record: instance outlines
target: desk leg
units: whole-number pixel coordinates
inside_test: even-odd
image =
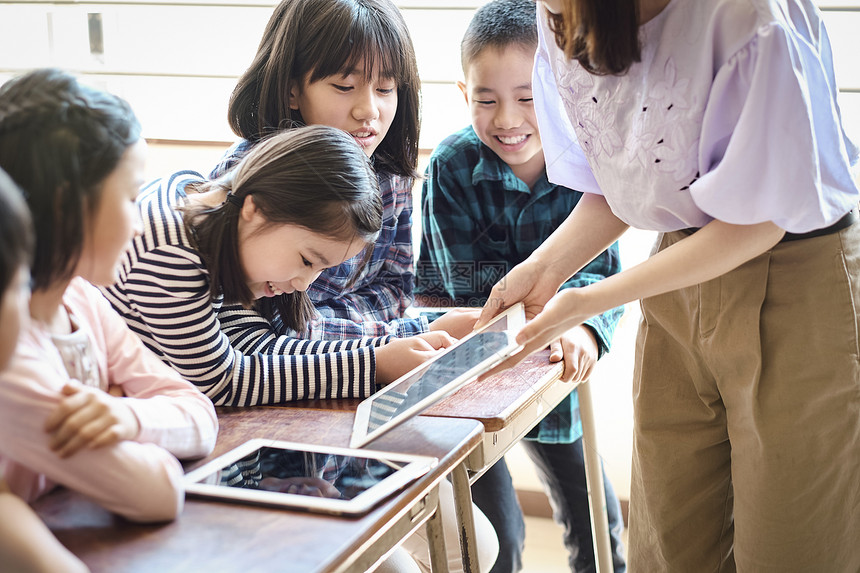
[[[590,382],[587,381],[577,387],[580,412],[583,429],[583,447],[587,486],[594,546],[596,573],[612,573],[613,567],[604,485],[602,475],[602,468],[598,453],[596,434],[596,427],[592,402]]]
[[[449,573],[447,550],[445,541],[443,523],[440,505],[437,500],[437,505],[435,510],[426,523],[427,533],[429,545],[432,573]]]
[[[479,571],[476,543],[476,535],[469,478],[465,462],[455,467],[451,474],[457,518],[460,532],[460,545],[463,558],[464,573],[475,573]]]

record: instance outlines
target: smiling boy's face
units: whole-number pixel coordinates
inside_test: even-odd
[[[481,141],[493,150],[504,162],[508,164],[519,178],[531,185],[544,168],[544,160],[532,97],[531,80],[534,50],[518,44],[512,44],[501,48],[487,47],[475,56],[468,66],[465,83],[459,83],[470,109],[473,128]]]

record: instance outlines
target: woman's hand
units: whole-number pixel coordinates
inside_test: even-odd
[[[589,327],[580,324],[562,335],[560,339],[550,344],[550,362],[557,362],[564,359],[564,369],[561,380],[565,382],[581,383],[588,379],[598,359],[599,353],[597,341],[593,332]]]
[[[382,385],[389,384],[435,355],[440,349],[449,347],[457,341],[445,331],[435,331],[409,337],[392,339],[388,344],[381,347],[375,348],[376,364],[376,382]]]
[[[566,289],[550,299],[543,311],[521,329],[516,338],[518,343],[523,344],[523,349],[486,373],[480,376],[479,380],[485,379],[497,373],[514,366],[533,353],[560,342],[564,345],[571,345],[574,341],[569,338],[570,332],[585,320],[603,311],[605,309],[591,310],[594,304],[589,298],[590,290],[594,285],[587,287]],[[574,370],[585,365],[582,356],[575,357],[565,352],[565,369],[563,380],[573,379]],[[579,342],[583,340],[577,335]],[[596,347],[594,360],[596,361]]]
[[[479,328],[487,323],[496,315],[518,302],[523,302],[526,318],[529,319],[539,314],[547,303],[558,290],[565,279],[560,280],[537,262],[530,258],[517,265],[494,286],[474,328]]]
[[[84,448],[93,449],[136,437],[140,430],[139,423],[135,415],[123,399],[97,389],[74,383],[67,383],[61,391],[64,396],[45,422],[45,431],[50,434],[50,447],[62,458],[68,457]]]
[[[562,283],[538,263],[531,259],[527,260],[516,266],[494,286],[475,328],[479,328],[503,310],[518,302],[523,302],[525,313],[527,319],[543,317],[543,322],[554,322],[559,328],[551,329],[558,334],[538,338],[545,341],[541,346],[539,341],[532,341],[530,336],[523,334],[530,323],[517,335],[517,342],[524,345],[523,349],[478,378],[482,380],[514,366],[536,351],[545,348],[552,342],[562,345],[562,334],[579,324],[561,320],[567,316],[554,311],[547,314],[546,310],[553,304],[554,297]],[[563,380],[569,373],[571,380],[574,372],[573,356],[569,355],[570,364],[566,360]],[[567,355],[559,348],[556,361]],[[553,320],[547,320],[547,315],[553,316]],[[561,327],[562,324],[569,324],[569,327]],[[566,292],[577,289],[567,289]]]
[[[444,331],[457,339],[462,338],[472,332],[481,312],[480,308],[456,308],[449,311],[431,323],[429,327],[431,331]]]

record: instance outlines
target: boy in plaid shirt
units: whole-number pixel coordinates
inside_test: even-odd
[[[472,125],[446,138],[432,153],[423,186],[422,237],[416,272],[416,291],[431,305],[483,306],[493,285],[544,241],[562,223],[579,200],[582,193],[549,182],[532,100],[531,71],[537,40],[535,5],[531,0],[494,0],[477,11],[460,45],[465,81],[459,84],[471,111]],[[526,436],[525,446],[553,500],[555,518],[563,525],[572,571],[593,571],[595,567],[585,476],[577,395],[574,391]],[[524,521],[504,458],[472,485],[474,501],[489,518],[499,536],[500,552],[493,573],[519,572],[524,539]],[[551,347],[550,361],[565,360],[565,380],[585,381],[597,359],[609,350],[612,334],[623,311],[620,307],[589,320],[570,331]],[[617,243],[566,282],[564,288],[585,286],[621,270]],[[610,484],[604,475],[615,572],[626,570],[620,535],[623,527],[619,503]]]

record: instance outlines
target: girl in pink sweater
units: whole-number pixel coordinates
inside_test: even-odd
[[[201,457],[213,451],[218,423],[211,402],[147,349],[95,287],[114,282],[119,258],[136,231],[135,198],[142,181],[146,148],[137,121],[127,103],[114,96],[78,84],[72,76],[56,70],[39,70],[7,82],[0,90],[0,165],[23,190],[36,226],[35,258],[31,271],[30,324],[24,326],[9,366],[0,376],[0,463],[10,490],[30,502],[59,483],[85,494],[109,510],[137,522],[175,519],[183,505],[182,469],[176,458]]]

